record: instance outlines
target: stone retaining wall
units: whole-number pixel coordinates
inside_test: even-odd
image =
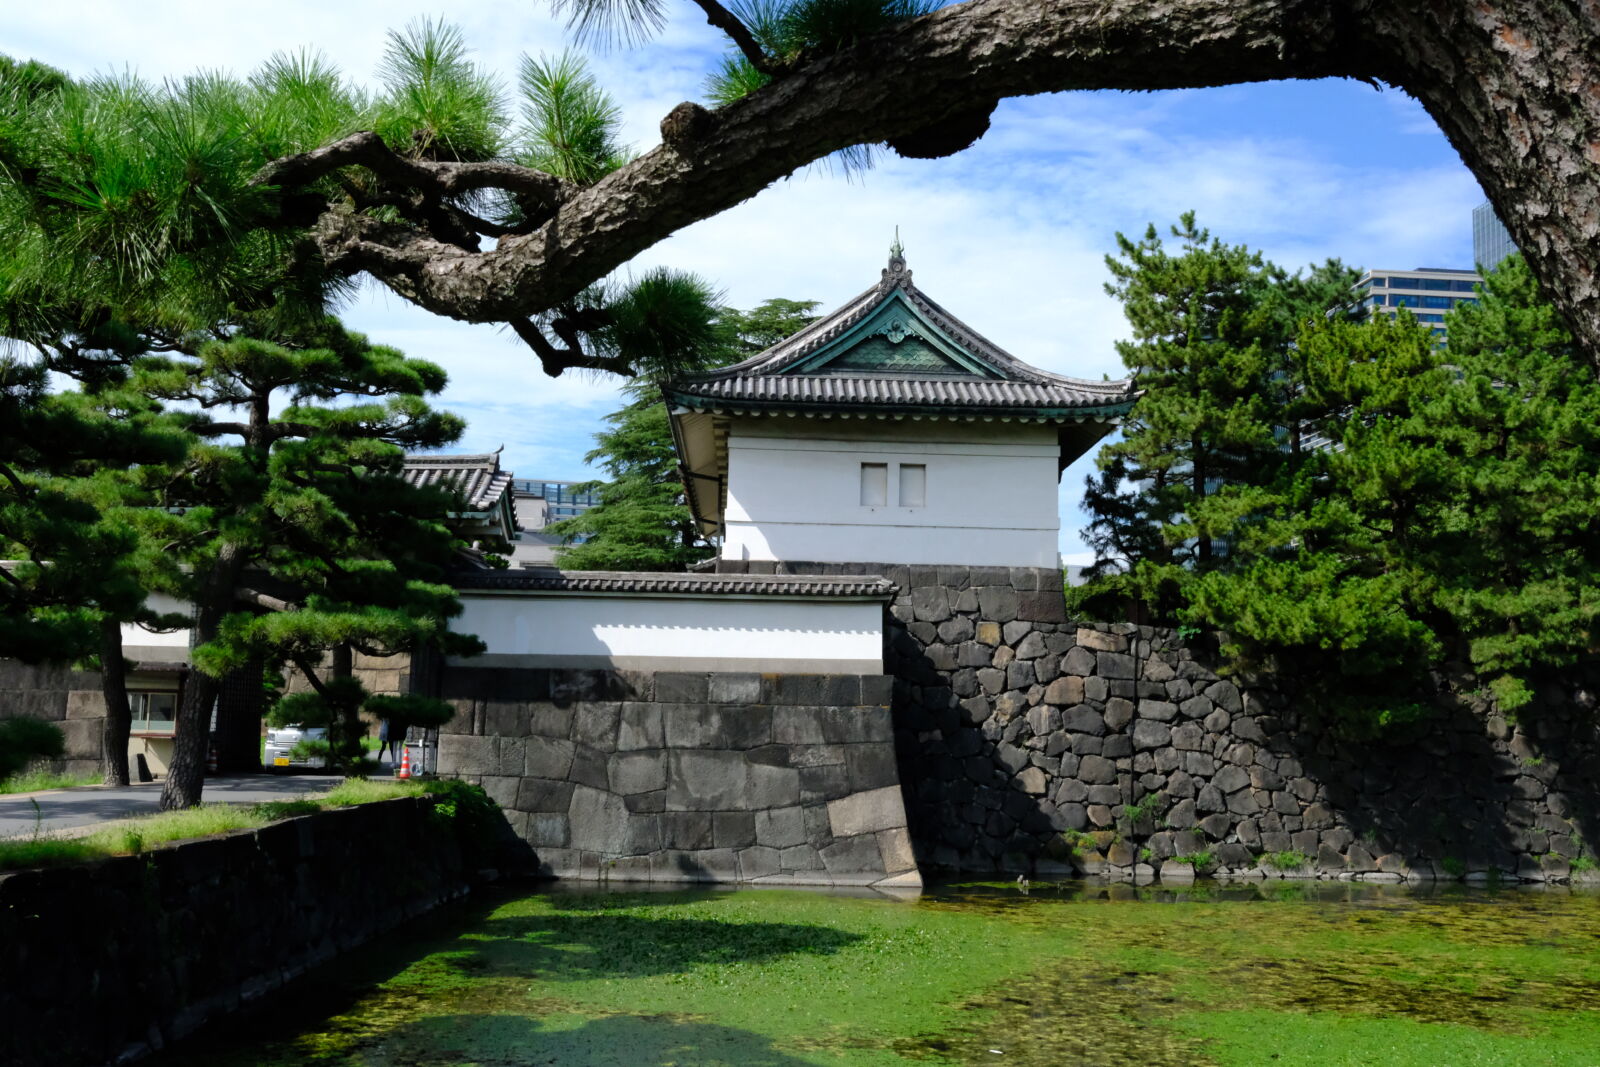
[[[0,1065],[7,1067],[63,1067],[135,1058],[184,1035],[321,963],[465,891],[461,856],[450,827],[430,816],[431,799],[396,800],[313,814],[246,831],[72,867],[0,875]]]
[[[886,664],[895,678],[896,739],[913,836],[924,868],[970,871],[1081,871],[1186,878],[1195,868],[1170,862],[1176,855],[1209,855],[1208,868],[1222,873],[1379,879],[1467,877],[1548,880],[1591,877],[1600,838],[1600,670],[1545,686],[1538,702],[1514,719],[1498,714],[1465,670],[1440,679],[1435,717],[1402,733],[1371,742],[1339,741],[1293,693],[1293,679],[1257,678],[1245,686],[1218,675],[1213,642],[1185,643],[1169,630],[1065,623],[1055,571],[788,563],[779,573],[882,573],[903,589],[891,610]]]
[[[100,676],[96,673],[80,672],[57,666],[25,664],[15,660],[0,659],[0,719],[16,716],[28,716],[54,722],[62,728],[65,736],[65,751],[62,759],[47,762],[49,771],[75,776],[99,775],[103,768],[102,753],[105,706],[100,690]]]
[[[887,676],[778,675],[452,667],[442,674],[443,695],[459,709],[440,736],[440,772],[480,784],[502,806],[513,828],[537,853],[544,875],[625,881],[696,881],[855,885],[920,885],[909,839],[895,758]]]

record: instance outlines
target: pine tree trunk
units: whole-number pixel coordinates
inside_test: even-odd
[[[187,808],[200,803],[209,739],[210,718],[219,690],[219,680],[196,669],[190,672],[176,716],[173,755],[161,795],[160,806],[162,810]],[[198,647],[214,639],[219,631],[221,621],[230,609],[242,564],[242,552],[239,545],[229,543],[222,546],[207,578],[199,591],[194,632],[194,645]]]
[[[331,708],[329,730],[330,764],[337,767],[348,767],[360,756],[350,754],[350,747],[359,743],[355,740],[360,734],[359,705],[353,706],[342,700]],[[348,643],[336,645],[331,651],[328,677],[331,682],[351,678],[354,672],[352,647]],[[335,687],[334,691],[342,696],[346,692],[342,687]]]
[[[105,713],[103,736],[104,785],[124,786],[130,783],[128,748],[131,729],[131,712],[127,690],[120,622],[107,616],[101,620],[101,679]]]
[[[1427,4],[1373,3],[1360,16],[1373,51],[1373,73],[1406,89],[1420,100],[1473,172],[1552,301],[1561,309],[1590,360],[1600,366],[1600,52],[1600,4],[1592,0],[1454,0]]]

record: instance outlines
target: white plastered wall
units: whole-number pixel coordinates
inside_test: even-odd
[[[476,634],[488,647],[483,656],[452,660],[467,666],[602,668],[649,670],[766,671],[881,674],[883,603],[876,601],[828,600],[783,600],[767,598],[502,593],[462,592],[463,614],[451,624],[459,632]]]
[[[135,624],[122,624],[121,628],[124,656],[137,661],[167,662],[172,663],[189,662],[190,632],[187,628],[166,632],[153,632]],[[146,607],[157,613],[190,615],[193,605],[164,594],[152,593],[146,597]]]
[[[1056,567],[1059,524],[1057,508],[1059,442],[1055,426],[976,421],[777,418],[734,420],[728,436],[728,487],[723,557],[729,559],[1037,567]],[[897,499],[901,464],[926,466],[926,490],[924,506],[901,506]],[[888,502],[880,507],[861,504],[862,463],[887,465]]]

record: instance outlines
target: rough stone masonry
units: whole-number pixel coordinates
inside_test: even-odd
[[[893,677],[896,740],[911,827],[924,870],[1084,872],[1186,879],[1197,869],[1228,874],[1389,880],[1456,877],[1556,881],[1591,878],[1600,837],[1596,789],[1600,760],[1595,671],[1545,685],[1538,703],[1514,720],[1495,711],[1478,680],[1461,669],[1438,680],[1436,716],[1406,732],[1371,741],[1338,740],[1293,693],[1293,679],[1220,677],[1212,640],[1184,641],[1171,631],[1125,625],[1080,625],[1065,621],[1058,574],[1052,570],[778,563],[777,573],[877,573],[900,585],[889,628],[887,664]]]

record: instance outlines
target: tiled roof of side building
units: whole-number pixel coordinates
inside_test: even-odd
[[[440,485],[455,488],[464,498],[472,511],[490,511],[510,487],[513,475],[500,469],[499,461],[500,451],[494,453],[467,455],[441,455],[409,454],[405,457],[402,473],[408,483],[419,486]]]
[[[776,596],[805,598],[890,599],[897,593],[897,585],[879,576],[827,576],[641,572],[570,571],[541,568],[516,571],[474,571],[455,574],[455,585],[465,590],[492,590],[567,593],[596,593],[662,595]]]

